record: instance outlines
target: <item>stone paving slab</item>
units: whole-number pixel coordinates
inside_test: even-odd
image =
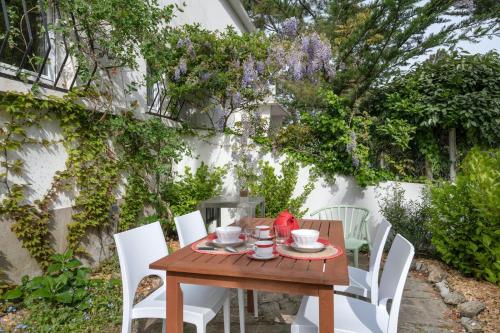
[[[451,318],[451,311],[443,302],[434,288],[416,273],[410,273],[406,283],[399,316],[398,332],[405,333],[454,333],[463,332],[462,327]],[[299,306],[301,297],[267,293],[260,293],[259,298],[259,319],[250,314],[246,314],[246,333],[290,333],[290,325]],[[154,320],[141,320],[134,331],[138,333],[156,333],[161,331],[161,322]],[[231,302],[231,333],[239,332],[237,299],[236,292],[233,291]],[[220,312],[207,326],[207,333],[223,333],[223,316]],[[185,324],[184,329],[185,333],[197,333],[193,325]],[[360,258],[360,267],[367,267],[368,258],[364,256]]]

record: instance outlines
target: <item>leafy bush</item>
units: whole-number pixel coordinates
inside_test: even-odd
[[[494,283],[500,284],[500,149],[481,151],[475,148],[469,152],[463,162],[455,184],[448,182],[443,182],[432,188],[431,194],[432,204],[432,217],[431,230],[433,234],[432,241],[438,253],[443,260],[466,274],[485,279]]]
[[[421,201],[411,200],[406,201],[404,197],[405,191],[399,185],[395,185],[387,195],[383,197],[380,203],[380,210],[384,217],[392,224],[391,239],[398,233],[402,235],[410,241],[414,246],[417,252],[423,254],[431,254],[433,250],[431,242],[431,234],[429,230],[430,214],[430,204],[427,192],[422,193]]]
[[[221,195],[223,180],[227,172],[226,167],[218,167],[210,169],[203,161],[194,174],[189,167],[186,167],[183,175],[178,180],[169,182],[164,185],[161,192],[162,200],[168,203],[173,216],[179,216],[194,211],[199,202],[214,196]],[[175,227],[171,221],[170,226],[173,231]]]
[[[471,55],[454,52],[449,53],[439,52],[403,76],[397,77],[389,84],[380,88],[366,104],[365,108],[376,118],[372,149],[375,156],[383,157],[386,168],[400,175],[408,174],[423,175],[424,171],[432,172],[436,178],[448,175],[450,161],[448,149],[449,132],[452,128],[456,130],[456,141],[460,157],[465,155],[474,144],[483,146],[496,147],[500,139],[500,78],[498,74],[500,70],[500,58],[497,52]]]
[[[329,91],[320,94],[324,100],[324,110],[313,114],[303,113],[300,118],[300,124],[287,127],[282,130],[276,138],[276,144],[300,161],[312,164],[319,173],[332,180],[336,175],[353,175],[357,182],[362,186],[373,184],[390,176],[383,170],[376,169],[373,165],[373,157],[370,151],[371,136],[370,131],[373,121],[368,114],[356,111],[346,105],[346,101]]]
[[[298,178],[299,164],[290,160],[284,160],[281,164],[282,175],[275,175],[275,169],[267,162],[260,162],[259,164],[261,171],[254,181],[249,184],[249,188],[252,195],[257,196],[261,196],[265,198],[266,208],[266,217],[276,217],[282,211],[288,207],[291,213],[298,217],[303,216],[308,210],[301,210],[308,196],[314,188],[314,180],[310,179],[308,183],[304,186],[303,191],[300,195],[293,197]]]
[[[73,252],[70,250],[62,254],[56,254],[51,257],[52,262],[47,269],[46,275],[35,277],[31,280],[26,276],[23,277],[22,284],[15,289],[7,291],[3,297],[6,300],[13,300],[21,298],[27,298],[42,299],[50,302],[70,305],[81,302],[87,295],[87,291],[89,283],[88,274],[90,270],[82,266],[81,262],[73,257]]]
[[[74,259],[71,250],[63,254],[57,254],[52,257],[52,263],[48,268],[46,275],[33,278],[24,277],[22,284],[15,289],[7,291],[1,298],[2,308],[6,313],[15,312],[19,309],[24,309],[25,315],[21,317],[23,322],[17,324],[14,331],[20,332],[113,332],[117,330],[121,321],[121,309],[122,305],[120,280],[114,279],[109,280],[89,278],[89,268],[84,268],[78,260]],[[114,273],[119,268],[116,263],[110,268]],[[103,274],[107,273],[101,268]]]

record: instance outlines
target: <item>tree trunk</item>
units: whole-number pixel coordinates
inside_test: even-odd
[[[450,168],[450,180],[455,183],[456,177],[456,157],[457,153],[456,142],[456,129],[452,127],[449,131],[449,148]]]

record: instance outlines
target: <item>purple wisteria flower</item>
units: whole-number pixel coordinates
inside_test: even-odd
[[[174,75],[173,78],[175,82],[176,80],[176,82],[180,80],[181,72],[180,74],[180,70],[177,66],[174,71]]]
[[[187,73],[187,64],[185,59],[183,58],[181,58],[179,62],[179,64],[178,66],[180,74],[184,75],[185,74]]]
[[[360,163],[360,161],[358,157],[354,155],[352,155],[352,166],[355,168],[359,167]]]
[[[332,62],[332,57],[331,46],[327,41],[323,41],[317,33],[313,33],[308,35],[302,35],[293,42],[291,47],[287,52],[284,65],[282,59],[274,58],[277,64],[278,64],[287,72],[292,76],[293,80],[300,80],[306,77],[313,79],[315,74],[323,70],[329,78],[333,76],[334,72],[331,64]]]
[[[282,24],[282,33],[287,36],[292,37],[296,36],[298,29],[298,22],[297,18],[293,17],[286,19]]]
[[[212,73],[208,72],[202,72],[200,75],[200,80],[203,82],[207,81],[212,77]]]
[[[262,61],[257,61],[256,66],[256,70],[259,75],[262,75],[264,73],[265,69],[265,67],[266,67],[264,62]]]
[[[302,79],[304,75],[304,66],[302,62],[301,55],[299,52],[292,52],[289,56],[287,60],[289,68],[289,70],[291,73],[293,77],[293,79],[297,81]]]
[[[246,59],[243,63],[243,74],[242,83],[243,87],[249,87],[253,85],[258,78],[258,74],[255,68],[254,58],[250,56],[250,57]]]
[[[185,47],[188,52],[188,54],[192,57],[196,56],[195,55],[194,47],[189,37],[185,37],[187,38],[182,38],[178,40],[177,44],[177,48],[181,49]]]
[[[357,139],[356,133],[353,131],[351,131],[350,134],[350,141],[346,146],[346,151],[351,154],[353,154],[354,150],[356,149],[357,143],[356,141]]]

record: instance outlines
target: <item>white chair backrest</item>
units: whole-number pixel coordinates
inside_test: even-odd
[[[388,300],[392,300],[389,315],[389,321],[387,331],[389,333],[397,333],[398,318],[401,301],[405,283],[414,253],[414,248],[411,243],[399,234],[397,234],[390,249],[380,282],[379,295],[379,305],[387,305]]]
[[[158,275],[165,280],[165,274],[160,275],[161,272],[149,269],[149,264],[159,259],[168,255],[168,250],[161,226],[159,222],[155,222],[150,224],[119,233],[114,235],[119,260],[123,286],[124,304],[124,308],[132,307],[135,292],[141,280],[145,277],[151,275]]]
[[[174,217],[174,219],[179,239],[180,246],[184,247],[206,236],[207,236],[207,231],[201,214],[198,210],[178,217]]]
[[[373,245],[372,250],[370,256],[369,266],[369,270],[371,286],[370,291],[371,295],[370,295],[372,303],[376,304],[378,301],[378,280],[380,268],[381,260],[385,244],[390,230],[392,226],[386,219],[383,219],[377,227],[375,236],[373,240]]]
[[[315,212],[311,213],[312,217],[322,220],[341,220],[343,224],[344,234],[344,238],[351,238],[364,239],[366,237],[366,226],[365,224],[369,215],[369,211],[364,208],[353,206],[340,205],[338,206],[334,206],[323,208]]]

